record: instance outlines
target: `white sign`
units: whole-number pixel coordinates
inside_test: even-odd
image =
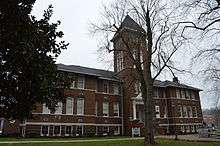
[[[140,128],[134,127],[136,128],[132,128],[132,136],[140,136]]]

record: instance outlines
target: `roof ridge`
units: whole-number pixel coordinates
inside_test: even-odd
[[[102,71],[114,73],[114,71],[107,70],[95,68],[83,66],[77,65],[68,65],[61,63],[60,62],[59,65],[69,66],[69,67],[73,66],[74,67],[78,67],[90,69]],[[58,64],[57,64],[57,65],[58,65]]]

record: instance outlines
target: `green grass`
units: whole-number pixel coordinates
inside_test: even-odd
[[[110,139],[125,138],[130,138],[127,136],[105,136],[107,137],[102,136],[104,137],[63,137],[65,138],[59,137],[55,137],[57,138],[51,137],[46,137],[30,138],[24,138],[8,137],[0,137],[0,142],[3,141],[57,141],[62,140],[60,141],[67,140],[80,140],[87,139],[85,140],[92,139]]]
[[[143,144],[143,140],[122,140],[120,141],[110,141],[102,142],[104,141],[98,142],[83,142],[65,143],[60,143],[56,142],[52,143],[38,143],[20,144],[0,144],[0,146],[142,146]],[[182,141],[168,140],[158,139],[156,140],[157,144],[154,146],[220,146],[220,142],[196,142]]]

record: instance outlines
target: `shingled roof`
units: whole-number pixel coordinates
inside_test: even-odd
[[[57,64],[57,68],[59,71],[63,71],[75,73],[82,74],[86,75],[95,76],[99,78],[110,80],[117,81],[119,81],[119,79],[115,74],[115,72],[104,70],[92,68],[85,67],[73,65],[71,65]]]
[[[181,83],[169,81],[167,80],[165,81],[155,80],[154,85],[156,87],[165,87],[163,88],[169,87],[173,87],[182,88],[194,90],[203,91],[201,89],[186,85]]]
[[[99,78],[102,79],[110,80],[120,82],[120,80],[115,72],[104,70],[92,68],[85,67],[73,65],[71,65],[57,64],[57,69],[60,71],[62,71],[76,73],[86,75],[94,76]],[[154,85],[156,87],[163,87],[161,88],[172,87],[183,88],[188,89],[201,91],[202,90],[194,87],[183,84],[177,83],[178,82],[166,81],[155,80]]]
[[[145,30],[138,24],[128,15],[127,15],[121,24],[120,28],[118,29],[127,28],[140,32],[145,33]]]

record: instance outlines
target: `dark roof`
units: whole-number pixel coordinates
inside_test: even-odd
[[[169,81],[168,80],[164,81],[155,80],[154,85],[156,87],[165,87],[163,88],[168,87],[173,87],[182,88],[194,90],[203,91],[201,89],[190,86],[180,83]]]
[[[145,33],[145,30],[138,24],[128,15],[127,15],[121,24],[120,29],[124,28],[128,28],[136,31]]]
[[[97,77],[101,79],[103,79],[115,81],[119,82],[120,80],[115,72],[104,70],[91,68],[79,66],[73,65],[71,65],[57,64],[57,69],[61,71],[76,73],[81,74],[93,76]],[[183,88],[188,89],[201,91],[202,90],[191,86],[190,86],[183,84],[170,81],[165,81],[155,80],[153,85],[156,87],[163,87],[161,88],[172,87]]]
[[[119,77],[118,79],[114,72],[105,70],[91,68],[79,66],[73,65],[71,65],[57,64],[57,69],[60,71],[72,72],[75,73],[87,75],[95,76],[99,78],[107,79],[108,80],[119,81]]]

